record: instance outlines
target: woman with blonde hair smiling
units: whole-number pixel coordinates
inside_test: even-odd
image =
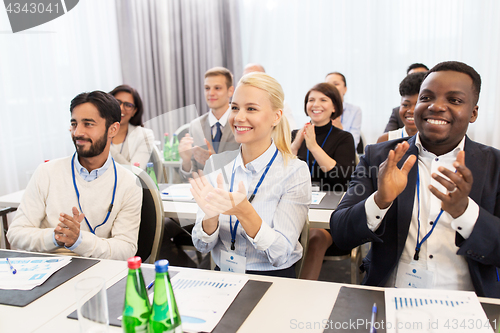
[[[306,219],[311,198],[311,184],[307,165],[292,155],[290,148],[290,132],[287,119],[283,115],[283,107],[284,93],[279,83],[269,75],[262,73],[251,73],[242,77],[236,88],[231,105],[231,111],[228,121],[233,131],[236,141],[241,144],[240,150],[212,155],[205,165],[205,174],[193,174],[194,178],[190,180],[194,197],[200,208],[192,235],[195,248],[204,253],[210,251],[218,269],[226,271],[287,277],[295,277],[294,265],[302,256],[303,249],[298,240]]]

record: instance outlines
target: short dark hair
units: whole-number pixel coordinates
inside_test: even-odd
[[[429,68],[427,66],[421,63],[414,63],[410,65],[407,70],[407,74],[412,70],[418,68],[425,68],[428,72]]]
[[[221,75],[225,77],[226,81],[226,85],[228,89],[229,88],[234,85],[233,84],[233,76],[231,72],[227,68],[221,67],[214,67],[205,72],[204,78],[206,78],[212,76],[217,76]]]
[[[128,93],[132,95],[134,100],[134,106],[135,104],[137,110],[134,116],[130,118],[129,123],[135,126],[143,126],[142,120],[143,110],[143,105],[142,100],[137,90],[128,85],[119,85],[110,92],[111,95],[114,96],[120,92],[124,92]]]
[[[304,111],[307,116],[307,105],[309,96],[312,91],[317,91],[322,93],[331,99],[335,110],[331,115],[331,119],[335,119],[341,115],[343,111],[343,105],[341,96],[337,88],[333,85],[327,82],[323,82],[315,85],[308,91],[305,97],[304,104]]]
[[[416,72],[418,73],[413,73],[406,76],[401,82],[399,86],[399,91],[401,96],[409,96],[418,94],[420,89],[421,84],[426,74],[425,72]]]
[[[442,62],[436,65],[427,72],[424,80],[429,75],[434,72],[443,71],[453,71],[463,73],[469,76],[472,80],[472,89],[475,99],[474,103],[477,104],[479,98],[481,86],[481,78],[475,69],[468,65],[464,63],[456,61],[445,61],[447,62]]]
[[[344,83],[345,87],[347,87],[346,80],[345,76],[342,73],[338,72],[332,72],[328,73],[325,77],[325,79],[330,75],[331,75],[335,74],[341,76],[342,79]]]
[[[71,113],[76,106],[86,103],[90,103],[98,109],[100,116],[106,120],[106,128],[108,129],[112,124],[116,122],[120,122],[121,118],[121,111],[120,106],[117,100],[111,95],[102,91],[94,91],[89,93],[82,93],[78,95],[71,101],[70,108]]]

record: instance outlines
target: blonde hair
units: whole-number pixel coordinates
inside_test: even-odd
[[[282,88],[278,81],[266,73],[257,72],[253,72],[243,76],[238,83],[238,85],[248,85],[263,90],[268,94],[272,109],[275,110],[283,110],[284,93]],[[272,138],[276,146],[283,156],[285,164],[285,166],[289,158],[295,158],[296,156],[292,154],[290,144],[291,146],[291,134],[289,122],[283,113],[279,123],[274,128],[272,132]]]

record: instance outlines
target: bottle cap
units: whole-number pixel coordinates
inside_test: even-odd
[[[164,136],[168,136],[168,133],[164,133]]]
[[[134,165],[136,167],[140,167],[140,163],[139,162],[135,162]]]
[[[132,257],[127,260],[129,270],[130,269],[136,269],[140,268],[142,261],[141,257],[137,256],[133,257]]]
[[[153,162],[148,162],[147,165],[148,169],[150,167],[153,167]]]
[[[172,134],[175,136],[177,136],[177,133]]]
[[[165,259],[162,259],[155,262],[155,269],[157,273],[164,273],[168,271],[169,263],[169,261]]]

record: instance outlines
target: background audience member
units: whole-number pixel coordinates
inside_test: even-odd
[[[233,75],[229,70],[223,67],[215,67],[208,70],[205,74],[204,89],[206,102],[210,109],[209,112],[191,121],[188,134],[180,140],[179,151],[182,166],[180,170],[182,178],[186,180],[190,177],[192,172],[196,172],[203,169],[210,155],[214,153],[219,153],[228,150],[235,150],[239,146],[234,139],[230,126],[227,126],[229,103],[234,91],[233,82]]]
[[[222,271],[226,271],[287,277],[295,277],[295,263],[302,257],[303,249],[298,240],[306,220],[311,199],[311,183],[307,167],[304,162],[294,158],[290,150],[290,132],[286,117],[282,117],[284,93],[279,83],[267,74],[261,73],[251,73],[242,77],[236,89],[232,103],[232,110],[228,122],[234,132],[236,141],[241,144],[240,150],[211,156],[204,170],[205,174],[190,180],[193,188],[192,192],[200,208],[192,235],[195,246],[202,253],[211,252],[214,261]],[[226,174],[231,183],[225,185],[223,174]]]
[[[354,140],[355,148],[357,147],[360,141],[361,129],[362,116],[361,107],[348,103],[344,102],[344,97],[347,91],[346,79],[344,75],[338,72],[333,72],[326,75],[325,81],[335,86],[339,92],[342,99],[343,107],[343,111],[340,117],[336,118],[334,125],[339,128],[352,134]]]
[[[426,73],[422,72],[418,72],[407,75],[400,84],[399,89],[401,97],[401,103],[399,113],[400,118],[404,124],[404,127],[383,134],[377,141],[377,143],[384,142],[386,141],[415,135],[418,131],[415,125],[414,118],[414,109],[417,102],[419,90]]]
[[[399,106],[394,108],[393,109],[390,118],[386,127],[384,131],[384,133],[404,127],[404,124],[399,116]],[[419,63],[413,63],[408,67],[407,71],[407,75],[410,74],[420,72],[426,72],[429,70],[428,67],[423,64]]]
[[[291,148],[293,153],[307,163],[313,184],[317,183],[323,191],[343,191],[347,190],[350,177],[355,167],[355,153],[353,137],[350,133],[342,130],[332,125],[332,120],[338,119],[341,115],[343,110],[341,94],[331,83],[319,83],[309,90],[305,97],[304,106],[304,111],[311,119],[311,123],[306,123],[303,128],[292,133],[293,140]],[[328,230],[317,228],[311,228],[308,253],[305,259],[301,278],[317,280],[319,276],[325,252],[332,244],[332,239]]]
[[[127,85],[119,85],[109,93],[114,96],[120,104],[121,112],[121,118],[119,132],[112,140],[110,151],[112,156],[118,163],[134,165],[134,163],[139,163],[142,169],[146,169],[147,164],[150,159],[154,143],[154,135],[152,130],[143,127],[142,119],[143,111],[143,103],[137,90]]]

